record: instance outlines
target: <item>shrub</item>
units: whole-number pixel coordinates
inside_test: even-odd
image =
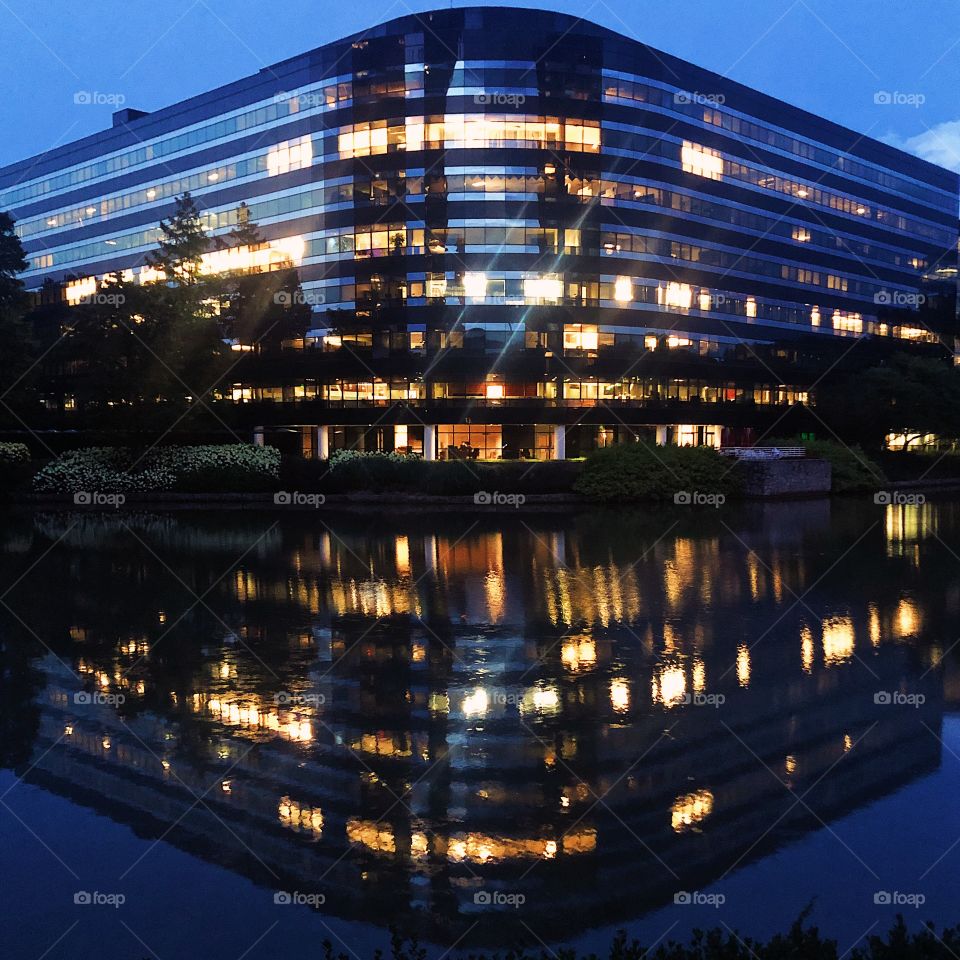
[[[35,492],[65,494],[84,492],[117,493],[142,492],[223,492],[268,490],[274,488],[279,471],[280,455],[276,449],[243,444],[155,448],[143,451],[130,448],[90,447],[62,454],[42,468],[34,478],[33,485]]]
[[[30,450],[25,444],[16,442],[0,442],[0,465],[29,462],[31,458]]]
[[[465,461],[425,461],[416,456],[345,451],[334,454],[330,461],[311,461],[294,458],[285,459],[281,469],[281,484],[284,489],[330,493],[375,492],[392,491],[439,496],[464,496],[482,491],[533,494],[570,494],[583,464],[573,461],[511,461],[489,462]]]
[[[601,502],[624,502],[648,500],[672,501],[679,492],[696,492],[734,496],[740,491],[740,481],[731,467],[731,462],[709,447],[656,446],[639,442],[616,445],[593,453],[586,460],[580,477],[573,488],[585,496]]]
[[[847,446],[841,443],[827,440],[811,440],[802,442],[809,456],[829,461],[832,467],[832,492],[837,493],[857,492],[876,489],[887,480],[880,466],[871,460],[859,446]]]

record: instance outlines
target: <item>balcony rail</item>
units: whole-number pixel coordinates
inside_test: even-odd
[[[722,447],[719,452],[723,455],[742,460],[776,460],[788,458],[802,458],[806,456],[806,449],[801,446],[785,446],[779,447]]]

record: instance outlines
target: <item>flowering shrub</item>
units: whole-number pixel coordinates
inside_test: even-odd
[[[27,462],[31,459],[30,451],[26,445],[22,443],[12,442],[0,442],[0,465]]]
[[[280,454],[276,448],[239,444],[153,448],[145,451],[128,448],[91,447],[64,453],[42,468],[33,479],[35,492],[65,494],[81,492],[117,493],[182,491],[187,492],[228,492],[272,489],[279,474]]]
[[[350,449],[340,449],[331,454],[328,462],[330,471],[352,464],[361,463],[368,464],[381,462],[385,463],[402,464],[421,459],[415,455],[406,455],[395,452],[361,451]]]

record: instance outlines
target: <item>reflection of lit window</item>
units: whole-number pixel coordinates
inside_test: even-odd
[[[814,659],[814,642],[812,632],[808,626],[804,625],[801,629],[801,654],[802,664],[804,672],[809,674],[812,670]]]
[[[721,180],[723,172],[723,159],[718,151],[686,141],[682,144],[681,155],[682,170],[710,179]]]
[[[695,825],[701,822],[712,813],[714,797],[710,791],[700,790],[677,798],[671,808],[671,826],[675,832],[680,833],[690,829]]]
[[[919,610],[914,602],[904,597],[898,604],[895,621],[896,626],[899,637],[906,638],[914,635],[918,632],[920,620]]]
[[[466,696],[463,701],[463,713],[467,716],[482,716],[486,714],[489,704],[489,697],[484,689],[479,688]]]
[[[622,679],[615,679],[611,682],[610,689],[610,695],[611,705],[616,712],[622,713],[628,711],[630,706],[630,693],[628,683]]]
[[[278,144],[270,149],[267,155],[267,166],[269,175],[274,176],[305,168],[311,165],[313,157],[312,140],[309,134],[300,138]]]
[[[743,687],[748,687],[750,682],[751,669],[750,654],[749,648],[744,644],[740,644],[738,648],[736,664],[738,683]]]
[[[597,656],[595,641],[591,638],[569,638],[563,642],[561,653],[561,660],[566,668],[575,672],[595,665]]]
[[[652,698],[654,703],[660,704],[669,708],[684,703],[686,691],[686,680],[683,669],[676,665],[666,665],[659,668],[654,674],[652,680]]]
[[[853,623],[849,617],[835,617],[824,621],[823,626],[823,638],[824,658],[827,665],[834,665],[850,658],[854,652],[855,638]]]

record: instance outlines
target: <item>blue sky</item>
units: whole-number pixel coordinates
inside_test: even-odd
[[[515,5],[548,8],[577,14],[877,138],[886,140],[960,171],[960,4],[957,0],[666,0],[521,0]],[[0,61],[3,65],[0,166],[110,126],[112,106],[75,104],[74,95],[81,90],[122,97],[126,106],[153,110],[246,75],[275,62],[386,19],[436,8],[437,2],[373,0],[360,4],[323,0],[95,0],[0,0]],[[875,103],[879,91],[902,94],[898,103]]]

